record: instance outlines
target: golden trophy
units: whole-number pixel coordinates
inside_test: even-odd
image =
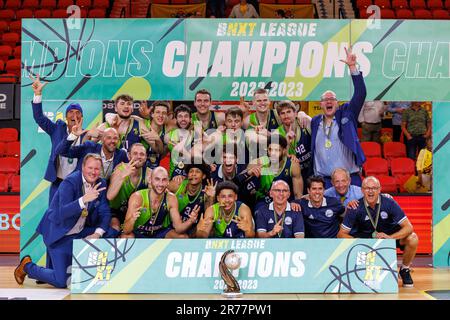
[[[241,262],[241,257],[233,250],[228,250],[222,255],[221,260],[219,264],[219,269],[221,276],[225,283],[224,290],[222,294],[224,296],[227,298],[235,298],[243,296],[240,291],[240,287],[238,282],[229,269],[234,270],[239,269]]]

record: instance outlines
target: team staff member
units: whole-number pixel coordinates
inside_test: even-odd
[[[284,180],[278,180],[273,183],[270,191],[270,195],[273,200],[269,205],[259,209],[256,215],[256,225],[257,237],[262,238],[304,238],[304,229],[303,218],[301,212],[292,210],[288,200],[290,193],[289,185]]]
[[[51,183],[49,194],[49,206],[55,193],[63,179],[76,169],[78,160],[60,156],[56,153],[56,149],[59,143],[65,140],[74,127],[77,123],[81,128],[83,119],[83,111],[81,107],[78,103],[71,103],[66,109],[66,122],[59,120],[53,122],[44,115],[42,107],[42,91],[47,82],[42,83],[38,74],[35,79],[31,74],[29,78],[33,81],[32,86],[34,94],[32,103],[33,117],[38,126],[48,134],[51,140],[51,147],[50,156],[44,178]],[[84,134],[74,141],[71,142],[75,145],[79,145],[84,137]]]
[[[364,196],[357,209],[349,209],[339,230],[338,238],[365,238],[388,239],[396,239],[397,247],[403,251],[403,263],[400,269],[399,275],[402,279],[403,287],[413,287],[413,281],[410,272],[410,266],[415,256],[418,244],[418,237],[413,231],[413,227],[402,209],[393,199],[380,194],[381,190],[380,180],[370,175],[363,180],[362,189]]]
[[[312,176],[307,180],[307,184],[309,199],[301,199],[300,203],[305,227],[305,238],[336,238],[339,230],[339,224],[345,212],[344,206],[336,199],[332,197],[324,197],[324,189],[325,183],[323,177],[319,176]]]
[[[25,256],[15,270],[14,275],[18,284],[23,284],[26,275],[33,279],[45,282],[59,288],[66,288],[69,276],[68,269],[72,263],[73,239],[97,239],[101,237],[116,237],[119,233],[109,227],[111,216],[106,196],[106,181],[100,177],[102,163],[101,158],[98,154],[87,154],[83,161],[82,171],[76,171],[70,175],[62,182],[49,207],[37,228],[37,232],[41,234],[52,264],[52,268],[46,268],[40,267],[33,263],[30,256]]]

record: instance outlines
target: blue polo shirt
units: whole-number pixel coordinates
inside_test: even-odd
[[[292,211],[289,203],[287,203],[286,211],[284,220],[282,224],[283,228],[281,235],[277,235],[273,238],[281,237],[279,238],[293,238],[297,235],[304,234],[304,228],[303,217],[300,211]],[[266,206],[260,207],[256,213],[256,232],[268,232],[272,231],[276,223],[275,218],[274,206],[273,202]],[[277,221],[281,220],[281,216],[277,216]]]
[[[321,207],[317,208],[313,207],[309,200],[301,199],[300,203],[302,211],[305,228],[305,238],[336,238],[339,228],[340,219],[345,212],[345,207],[340,202],[340,201],[332,197],[324,196]]]
[[[343,195],[344,199],[343,205],[346,206],[350,201],[357,200],[361,199],[363,196],[363,194],[361,190],[361,187],[353,185],[350,185],[348,190],[346,194],[344,196]],[[329,197],[333,197],[340,201],[342,196],[336,191],[335,187],[331,187],[327,189],[326,189],[324,193],[324,195]]]
[[[404,212],[395,200],[381,195],[374,209],[368,206],[368,209],[374,221],[375,221],[378,208],[381,205],[379,218],[376,231],[386,233],[388,236],[400,230],[400,224],[407,218]],[[350,230],[350,235],[359,238],[372,238],[372,233],[375,231],[367,214],[364,204],[364,200],[361,198],[358,208],[348,210],[341,227],[347,230]]]

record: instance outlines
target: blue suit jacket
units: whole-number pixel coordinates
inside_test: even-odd
[[[361,167],[366,159],[358,138],[357,127],[357,120],[364,103],[366,96],[366,88],[362,74],[352,76],[352,79],[354,87],[354,92],[350,102],[339,107],[335,114],[336,121],[339,128],[338,135],[342,143],[351,150],[355,157],[355,162],[357,166]],[[315,143],[319,126],[323,116],[322,115],[318,115],[312,118],[311,126],[312,144],[311,148],[312,152],[312,163],[314,163]]]
[[[67,130],[67,125],[64,121],[60,120],[53,122],[44,115],[42,108],[42,103],[33,103],[32,101],[33,117],[38,126],[42,128],[50,137],[51,141],[51,151],[46,171],[44,177],[45,180],[52,182],[56,181],[57,175],[57,161],[58,155],[55,151],[56,148],[61,141],[66,140],[68,135]]]
[[[74,227],[80,216],[82,211],[79,204],[79,198],[83,196],[82,185],[82,175],[81,171],[75,171],[62,181],[49,206],[37,228],[37,232],[41,234],[46,245],[50,246],[62,238]],[[97,199],[87,204],[88,214],[85,227],[101,228],[107,232],[109,228],[111,218],[111,214],[106,195],[106,189],[102,191]],[[97,183],[101,182],[100,188],[106,186],[106,181],[103,179],[98,179]]]
[[[76,170],[81,170],[83,157],[89,153],[101,154],[102,145],[91,141],[86,141],[78,146],[71,146],[73,142],[66,139],[59,143],[55,150],[56,155],[60,155],[66,157],[79,159]],[[126,151],[122,149],[116,149],[114,153],[113,164],[113,169],[122,162],[128,163],[128,157]]]

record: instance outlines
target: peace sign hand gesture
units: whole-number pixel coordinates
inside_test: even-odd
[[[193,224],[197,223],[198,215],[200,210],[200,206],[199,205],[195,205],[195,206],[191,212],[190,211],[189,218],[189,222],[190,220]]]
[[[106,187],[99,188],[99,186],[102,184],[100,183],[99,183],[93,187],[92,186],[88,186],[85,191],[85,193],[82,198],[83,203],[86,204],[97,199],[100,194],[100,192],[106,189]]]
[[[36,78],[34,78],[30,73],[29,78],[33,81],[32,86],[32,88],[34,92],[35,95],[38,96],[42,95],[42,90],[44,87],[49,82],[43,82],[45,83],[40,82],[40,77],[38,73],[36,76]]]
[[[125,164],[124,169],[122,172],[122,177],[125,178],[131,175],[136,169],[135,165],[135,161],[133,160],[129,161],[131,162]]]
[[[207,181],[207,184],[203,190],[203,191],[206,195],[206,196],[210,198],[214,198],[215,197],[215,193],[216,187],[218,183],[217,181],[214,185],[214,182],[212,178]]]
[[[88,130],[83,130],[82,127],[82,117],[80,121],[79,122],[76,118],[74,119],[75,123],[72,127],[71,132],[71,133],[77,136],[78,137],[84,133],[90,131]]]
[[[245,232],[250,232],[252,228],[252,225],[250,220],[239,217],[241,216],[236,216],[232,218],[232,221],[236,223],[237,227],[241,230]]]
[[[282,222],[283,224],[283,219],[280,219],[274,226],[274,227],[272,231],[274,233],[273,236],[274,236],[281,232],[283,229]]]

